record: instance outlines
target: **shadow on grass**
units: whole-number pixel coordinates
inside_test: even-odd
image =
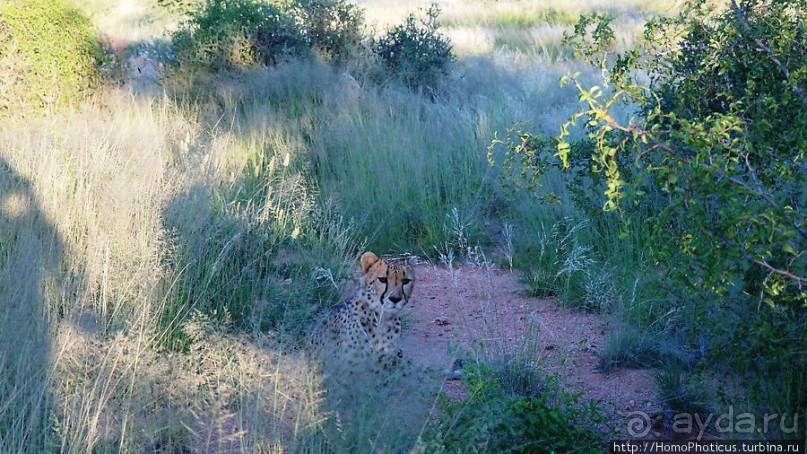
[[[326,447],[325,451],[338,452],[409,452],[415,448],[420,436],[430,418],[434,403],[442,381],[442,375],[414,363],[404,362],[391,371],[377,372],[369,370],[348,370],[343,365],[330,363],[320,366],[319,370],[323,377],[323,398],[321,409],[327,417],[317,434],[309,441],[319,448]]]
[[[57,320],[64,315],[62,306],[45,295],[55,295],[59,292],[45,291],[59,289],[59,275],[63,244],[59,232],[49,221],[39,205],[34,189],[28,180],[16,172],[10,164],[0,157],[0,231],[2,235],[0,248],[0,452],[35,452],[50,446],[53,434],[51,415],[53,410],[49,384],[52,355],[49,333],[50,322]]]
[[[497,118],[493,124],[453,105],[433,103],[388,87],[373,87],[357,96],[334,69],[311,63],[290,62],[280,66],[242,74],[208,75],[162,93],[135,90],[135,95],[161,97],[182,111],[198,113],[206,133],[177,154],[176,167],[190,167],[193,181],[184,184],[163,211],[165,230],[171,232],[173,284],[162,320],[169,345],[181,351],[190,347],[182,326],[195,310],[231,328],[233,333],[277,336],[281,346],[294,354],[319,310],[337,304],[345,279],[354,269],[358,238],[368,238],[374,251],[419,246],[425,250],[447,240],[446,215],[457,206],[475,221],[483,221],[493,203],[484,153],[491,129],[509,122],[509,118]],[[322,419],[309,430],[293,435],[290,444],[306,451],[405,451],[412,448],[429,412],[438,383],[417,373],[390,377],[360,376],[352,378],[345,372],[321,371],[325,376],[320,407]],[[357,221],[359,234],[335,226],[337,216],[323,216],[324,194],[338,198],[339,212]],[[500,98],[489,101],[479,97],[479,110],[490,109]]]

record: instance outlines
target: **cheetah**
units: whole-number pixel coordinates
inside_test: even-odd
[[[414,283],[414,274],[407,260],[387,258],[380,258],[372,252],[365,252],[360,259],[363,275],[362,284],[354,296],[349,300],[339,306],[321,323],[316,327],[309,339],[309,348],[313,351],[319,353],[325,361],[336,360],[349,367],[355,367],[362,363],[387,363],[390,356],[399,354],[396,348],[401,329],[400,318],[400,311],[410,299]]]
[[[370,333],[378,365],[383,369],[387,369],[398,363],[402,357],[402,352],[398,346],[401,332],[401,312],[409,301],[414,280],[414,275],[410,261],[398,259],[388,261],[388,281],[405,283],[401,287],[401,292],[392,294],[387,298],[383,299],[378,318],[376,329]]]

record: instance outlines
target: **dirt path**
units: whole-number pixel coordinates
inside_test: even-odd
[[[454,269],[424,264],[417,267],[415,291],[407,312],[401,341],[404,352],[418,363],[447,370],[462,351],[469,352],[474,346],[486,359],[530,345],[529,355],[548,372],[559,374],[563,385],[571,391],[584,391],[583,401],[594,399],[606,415],[612,428],[625,432],[624,416],[634,411],[657,412],[660,407],[651,371],[625,369],[604,373],[598,371],[599,353],[603,349],[607,326],[601,316],[576,312],[559,307],[556,301],[524,296],[524,285],[518,279],[518,274],[484,266],[464,265]],[[450,395],[462,395],[462,381],[448,381],[444,389]]]

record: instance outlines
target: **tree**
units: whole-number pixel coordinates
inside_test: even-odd
[[[603,86],[585,87],[577,73],[564,80],[578,89],[583,107],[563,126],[560,136],[549,141],[519,130],[503,141],[508,147],[508,162],[519,161],[537,183],[547,168],[560,167],[580,178],[593,180],[604,188],[598,198],[588,194],[581,203],[599,200],[605,210],[616,212],[627,223],[641,223],[652,232],[653,240],[645,245],[668,288],[680,289],[677,305],[691,309],[691,328],[711,322],[733,342],[739,342],[748,367],[759,369],[787,365],[797,370],[796,388],[805,384],[805,325],[807,305],[807,227],[804,209],[807,196],[805,153],[807,149],[807,2],[800,0],[733,0],[724,11],[712,11],[703,0],[688,0],[679,16],[648,21],[640,48],[621,53],[609,51],[615,36],[608,17],[597,15],[583,17],[566,40],[576,54],[603,71]],[[570,126],[583,121],[589,137],[582,141],[570,140]],[[789,404],[804,409],[804,389],[794,393]],[[616,114],[617,106],[634,114],[628,121]],[[737,319],[741,329],[727,326]]]

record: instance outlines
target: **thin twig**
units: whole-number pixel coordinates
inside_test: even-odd
[[[751,259],[752,262],[766,268],[772,272],[781,275],[798,282],[807,282],[807,278],[800,277],[789,272],[785,270],[781,270],[774,267],[763,261],[758,260],[754,259]]]
[[[759,38],[752,38],[761,49],[767,53],[771,61],[780,69],[789,85],[797,94],[804,103],[807,99],[802,90],[790,81],[790,72],[773,54],[770,48],[765,45]],[[748,32],[752,31],[751,27],[735,0],[731,0],[732,5],[739,22]]]

